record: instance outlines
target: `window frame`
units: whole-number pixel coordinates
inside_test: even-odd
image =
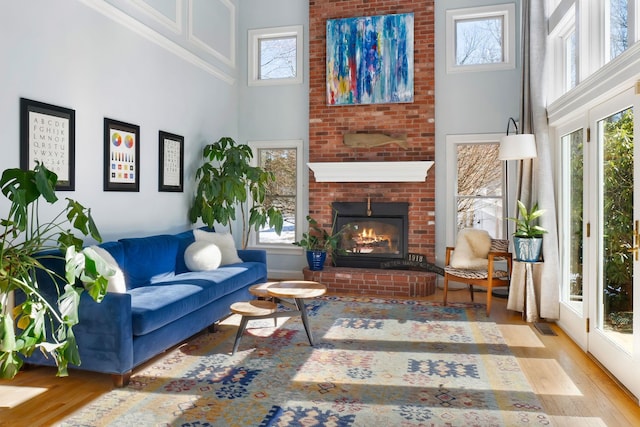
[[[490,71],[512,69],[516,68],[516,52],[515,7],[514,3],[503,4],[488,6],[459,9],[450,9],[446,11],[446,35],[445,39],[446,53],[446,67],[447,73],[470,72]],[[501,17],[503,20],[503,61],[498,63],[482,64],[458,65],[456,62],[456,22],[462,20],[490,18]]]
[[[248,86],[266,86],[296,84],[303,84],[303,58],[304,54],[303,47],[303,25],[248,30]],[[267,39],[290,38],[295,36],[296,42],[296,77],[284,78],[260,79],[260,40]]]
[[[299,241],[304,231],[305,220],[304,203],[303,199],[304,195],[304,147],[303,140],[262,140],[258,141],[250,141],[246,144],[251,148],[253,155],[250,164],[253,166],[258,166],[258,151],[262,149],[270,149],[274,150],[283,149],[296,149],[296,199],[295,218],[296,224],[294,241]],[[270,244],[258,243],[257,234],[255,231],[250,233],[248,247],[259,249],[266,249],[269,253],[280,254],[300,254],[300,248],[292,244],[286,243],[272,243]]]
[[[557,23],[553,24],[553,28],[550,32],[550,38],[551,42],[549,44],[552,48],[553,62],[552,60],[553,68],[552,74],[558,77],[548,82],[551,84],[550,91],[553,99],[560,97],[579,84],[581,80],[580,53],[580,33],[576,21],[576,13],[575,4],[569,7]],[[574,86],[569,88],[567,84],[568,66],[566,59],[567,55],[566,40],[571,33],[574,33],[575,41],[575,65],[576,81]]]

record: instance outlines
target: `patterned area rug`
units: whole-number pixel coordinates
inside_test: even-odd
[[[309,318],[316,346],[310,347],[299,316],[279,319],[275,328],[273,319],[251,320],[235,355],[230,355],[240,316],[233,316],[224,321],[216,333],[199,335],[133,375],[129,387],[110,391],[63,422],[63,426],[149,426],[153,425],[204,426],[493,426],[550,425],[550,421],[495,324],[486,318],[484,305],[454,304],[444,308],[438,303],[365,298],[326,297],[308,301]]]

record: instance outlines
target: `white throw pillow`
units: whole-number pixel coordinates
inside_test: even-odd
[[[232,234],[226,233],[207,232],[199,229],[193,229],[194,235],[196,241],[204,241],[214,243],[219,248],[222,255],[220,266],[244,262],[238,256]]]
[[[204,241],[195,241],[186,248],[184,255],[185,264],[190,271],[208,271],[217,269],[220,266],[222,257],[220,249],[215,244]]]
[[[457,239],[455,248],[450,261],[450,265],[455,268],[466,269],[486,269],[488,265],[488,256],[491,246],[491,238],[487,231],[475,229],[464,229],[459,232]]]
[[[107,264],[111,268],[115,271],[115,274],[108,279],[107,291],[114,293],[126,293],[126,281],[123,272],[113,257],[108,251],[101,247],[94,245],[95,246],[90,246]]]

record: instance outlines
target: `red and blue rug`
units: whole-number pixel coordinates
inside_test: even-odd
[[[129,387],[108,392],[60,424],[66,426],[403,426],[512,426],[551,425],[550,421],[495,324],[486,317],[484,305],[454,304],[444,308],[438,303],[370,298],[323,297],[308,302],[309,318],[316,346],[310,347],[299,317],[280,318],[276,328],[272,319],[251,321],[235,355],[230,355],[239,317],[234,315],[223,322],[216,333],[199,335],[133,375]]]

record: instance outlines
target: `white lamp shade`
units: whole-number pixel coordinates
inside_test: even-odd
[[[502,137],[501,139],[498,158],[501,160],[511,160],[537,158],[537,152],[534,134],[515,134],[513,135],[507,135]]]

